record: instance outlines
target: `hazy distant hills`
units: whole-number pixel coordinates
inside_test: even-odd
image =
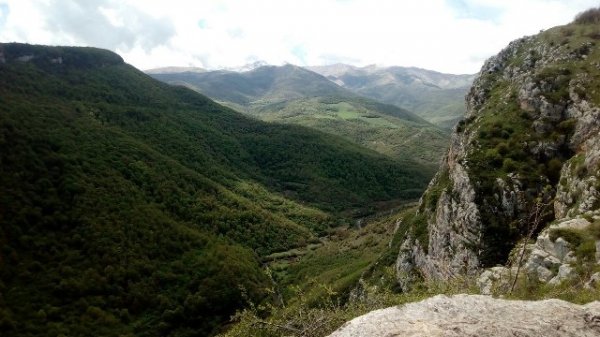
[[[214,99],[244,106],[250,108],[293,99],[306,97],[339,95],[344,96],[356,96],[318,74],[300,67],[289,65],[283,66],[264,66],[248,71],[243,72],[222,70],[198,73],[188,71],[177,73],[170,72],[159,74],[149,72],[153,77],[170,83],[186,85]]]
[[[379,67],[375,66],[359,67],[343,64],[333,64],[335,65],[308,67],[307,68],[324,76],[337,84],[358,94],[400,107],[411,111],[429,121],[444,128],[449,129],[461,118],[464,112],[464,97],[473,80],[475,75],[460,75],[446,74],[428,70],[411,67]]]
[[[446,146],[448,137],[447,133],[407,110],[358,95],[318,74],[305,68],[291,65],[283,66],[262,66],[247,72],[217,71],[198,73],[191,72],[150,74],[155,78],[171,84],[182,85],[189,87],[235,109],[252,115],[262,120],[290,124],[294,124],[306,126],[343,137],[368,148],[401,160],[416,160],[428,166],[432,171],[437,168],[437,163]]]

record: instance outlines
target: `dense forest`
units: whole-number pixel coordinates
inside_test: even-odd
[[[162,84],[123,62],[118,55],[99,49],[50,47],[16,44],[0,44],[0,218],[0,330],[2,335],[27,336],[93,335],[180,336],[215,334],[236,310],[250,301],[262,301],[270,281],[259,261],[269,253],[305,246],[347,221],[343,216],[374,207],[377,202],[418,198],[431,176],[415,162],[398,162],[333,136],[297,126],[265,123],[243,116],[190,90]]]
[[[164,82],[188,87],[215,100],[220,103],[263,121],[304,126],[340,137],[394,159],[410,163],[417,162],[422,169],[429,170],[432,174],[437,170],[439,162],[444,153],[449,138],[449,134],[407,110],[360,96],[342,87],[323,76],[304,68],[288,64],[283,66],[263,66],[250,71],[241,72],[223,71],[192,72],[188,71],[161,73],[152,72],[151,76]]]

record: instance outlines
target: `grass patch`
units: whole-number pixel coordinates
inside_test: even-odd
[[[451,187],[451,182],[448,169],[444,167],[441,171],[437,174],[435,184],[429,187],[427,191],[422,196],[423,201],[421,210],[422,212],[427,209],[431,211],[435,210],[437,204],[440,197],[443,192],[448,192]]]
[[[549,233],[550,238],[553,242],[560,237],[569,243],[580,263],[583,263],[595,261],[595,257],[596,249],[595,242],[600,239],[600,222],[595,222],[584,229],[560,228],[552,229]]]
[[[417,163],[425,166],[428,173],[433,176],[440,160],[447,148],[448,133],[435,127],[401,115],[397,116],[396,111],[382,104],[376,104],[360,99],[349,98],[327,99],[321,97],[291,99],[283,103],[263,106],[255,109],[249,109],[248,113],[263,120],[273,122],[300,125],[336,135],[377,152],[401,161],[407,165],[413,166]]]

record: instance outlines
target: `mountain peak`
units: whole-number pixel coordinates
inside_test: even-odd
[[[206,69],[198,67],[187,67],[173,66],[169,66],[167,67],[161,67],[144,70],[145,73],[150,74],[163,74],[182,73],[186,72],[195,73],[199,73],[206,72]]]
[[[241,66],[235,67],[231,67],[223,68],[223,70],[242,73],[245,72],[251,71],[261,67],[268,66],[270,65],[266,61],[260,60],[255,61]]]

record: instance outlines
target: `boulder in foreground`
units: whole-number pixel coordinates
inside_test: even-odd
[[[578,305],[560,300],[528,301],[505,300],[479,295],[456,295],[451,297],[439,295],[419,302],[374,311],[352,320],[333,333],[329,337],[356,337],[361,336],[380,337],[389,336],[406,337],[427,336],[432,337],[475,336],[479,337],[492,336],[518,336],[522,337],[535,336],[557,337],[562,336],[600,336],[600,302],[596,301],[585,305]]]

